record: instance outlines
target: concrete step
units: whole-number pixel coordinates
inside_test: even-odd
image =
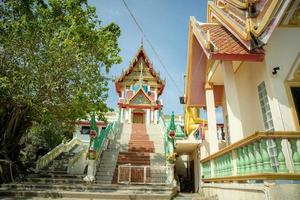
[[[28,182],[37,183],[54,184],[83,184],[86,182],[82,179],[84,178],[26,178],[25,181]]]
[[[138,161],[124,160],[120,160],[119,162],[118,160],[118,165],[128,164],[135,165],[150,165],[150,160],[144,160]]]
[[[172,195],[171,192],[154,192],[132,191],[121,191],[123,192],[117,191],[98,192],[82,191],[84,192],[73,191],[51,190],[52,191],[44,190],[9,190],[5,191],[0,191],[0,196],[7,197],[26,197],[26,199],[30,197],[51,198],[66,198],[89,199],[107,199],[105,200],[112,199],[124,199],[131,200],[129,199],[142,200],[150,199],[161,200],[170,199]]]
[[[197,193],[178,193],[174,198],[173,196],[172,200],[202,200],[203,198]]]
[[[110,169],[115,167],[116,164],[114,163],[105,163],[103,164],[101,166],[101,163],[98,167],[97,165],[97,171],[101,169],[102,169],[106,171]]]
[[[99,176],[101,179],[101,176],[113,176],[114,174],[114,170],[110,170],[112,171],[98,171],[97,174],[97,178]]]
[[[71,178],[82,178],[86,176],[84,175],[74,175],[63,173],[59,174],[61,173],[53,173],[47,172],[47,173],[31,174],[26,177],[27,178],[68,178],[66,179]]]
[[[96,180],[100,180],[111,181],[114,174],[114,173],[111,175],[98,175],[97,173],[96,178]]]
[[[111,180],[106,181],[108,180],[95,179],[97,180],[95,182],[98,184],[111,184]]]
[[[129,155],[138,157],[143,156],[150,156],[150,153],[148,152],[120,152],[119,155]]]

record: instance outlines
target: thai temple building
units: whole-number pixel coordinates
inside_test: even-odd
[[[300,199],[300,177],[300,125],[300,39],[300,1],[296,0],[277,1],[273,0],[247,1],[235,0],[216,0],[207,2],[207,22],[200,22],[190,16],[188,45],[187,78],[184,98],[185,118],[185,131],[191,140],[190,145],[194,144],[197,140],[194,136],[200,133],[201,137],[199,143],[190,154],[190,160],[198,161],[200,166],[199,170],[195,172],[195,191],[201,192],[205,198],[221,199]],[[219,137],[216,111],[216,107],[221,107],[224,121],[224,138]],[[207,113],[207,119],[203,119],[199,114],[199,109],[205,109]]]
[[[137,53],[134,57],[130,63],[130,66],[126,70],[122,72],[121,76],[116,79],[115,84],[116,90],[119,96],[118,107],[120,108],[121,118],[121,122],[135,123],[156,124],[158,123],[159,115],[159,111],[163,108],[162,100],[159,100],[159,97],[162,93],[164,89],[165,83],[160,77],[160,75],[154,70],[153,66],[146,53],[142,44]]]
[[[90,113],[89,120],[78,120],[71,140],[60,144],[52,150],[38,159],[31,174],[12,183],[0,185],[0,197],[28,198],[127,199],[143,199],[206,200],[214,199],[223,200],[300,200],[300,0],[214,0],[207,3],[207,21],[201,22],[191,16],[189,20],[187,60],[184,95],[179,99],[184,109],[183,116],[163,112],[162,96],[166,83],[155,69],[142,43],[127,68],[115,79],[115,89],[118,96],[118,103],[114,112],[106,113],[107,122],[98,121],[95,113]],[[222,116],[223,122],[217,121],[217,114]]]

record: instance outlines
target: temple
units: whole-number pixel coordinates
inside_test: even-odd
[[[162,93],[164,89],[165,83],[160,77],[159,73],[154,70],[153,66],[146,53],[142,44],[137,53],[131,61],[129,66],[126,70],[122,72],[121,76],[115,80],[115,84],[116,90],[119,96],[118,105],[121,111],[121,122],[136,123],[157,124],[158,122],[159,112],[163,106],[162,100],[159,99],[159,97]]]
[[[55,191],[55,197],[67,197],[107,199],[179,199],[257,200],[267,199],[274,200],[300,200],[300,38],[300,0],[214,0],[207,3],[207,21],[201,22],[191,16],[189,20],[187,60],[184,95],[179,99],[184,109],[184,116],[163,113],[163,102],[160,98],[165,88],[165,82],[155,70],[142,44],[126,70],[114,80],[118,99],[115,112],[106,114],[107,122],[97,121],[94,113],[90,115],[90,121],[78,120],[72,141],[61,144],[37,160],[34,174],[30,174],[20,183],[4,184],[0,189],[0,193],[9,196],[27,196],[50,197],[47,190]],[[185,192],[188,196],[180,194],[175,197],[178,192]],[[217,121],[217,113],[223,120]]]
[[[299,199],[299,180],[300,152],[298,146],[300,137],[299,126],[299,89],[300,83],[299,74],[300,58],[299,47],[300,24],[299,11],[300,1],[278,0],[243,1],[239,0],[215,0],[208,1],[206,22],[197,21],[194,17],[190,17],[189,27],[188,52],[185,93],[183,99],[185,111],[185,132],[191,140],[186,142],[186,148],[196,143],[195,135],[201,135],[198,146],[194,145],[194,149],[190,149],[189,160],[199,164],[199,170],[195,175],[195,190],[203,193],[205,198],[224,199],[264,199],[267,195],[269,199]],[[224,124],[221,132],[217,123],[216,108],[221,112]],[[205,111],[207,115],[205,119],[199,114],[201,109]],[[176,151],[180,151],[182,147],[175,140]],[[273,186],[266,187],[269,182]],[[284,191],[289,187],[289,193]],[[265,191],[265,195],[258,191]],[[253,191],[254,186],[258,192]]]

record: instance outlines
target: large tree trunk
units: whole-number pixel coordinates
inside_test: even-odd
[[[4,182],[8,181],[8,174],[10,178],[10,170],[9,163],[13,163],[13,175],[16,175],[16,169],[20,169],[20,163],[19,156],[21,148],[19,143],[22,137],[26,132],[31,125],[31,119],[28,118],[28,114],[30,111],[29,107],[25,106],[18,106],[12,105],[7,103],[1,106],[0,117],[0,159],[2,160],[0,163],[0,174],[1,178],[0,182]]]

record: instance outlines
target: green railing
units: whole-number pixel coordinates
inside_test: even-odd
[[[99,158],[103,150],[106,148],[105,145],[109,139],[111,139],[115,137],[116,135],[120,130],[120,114],[119,112],[118,120],[114,122],[113,123],[108,125],[103,131],[102,129],[99,135],[95,140],[94,147],[95,152],[96,150],[96,161]]]
[[[226,147],[220,151],[205,158],[200,161],[202,167],[203,181],[208,182],[238,181],[259,180],[264,180],[268,179],[275,180],[279,179],[290,180],[300,180],[300,156],[297,145],[300,141],[300,132],[260,132],[252,135],[231,145]]]
[[[161,126],[163,130],[164,134],[164,149],[165,155],[167,155],[174,152],[174,148],[172,148],[173,144],[174,143],[170,142],[168,135],[168,125],[165,121],[163,117],[162,111],[161,113],[160,111],[159,123]]]

